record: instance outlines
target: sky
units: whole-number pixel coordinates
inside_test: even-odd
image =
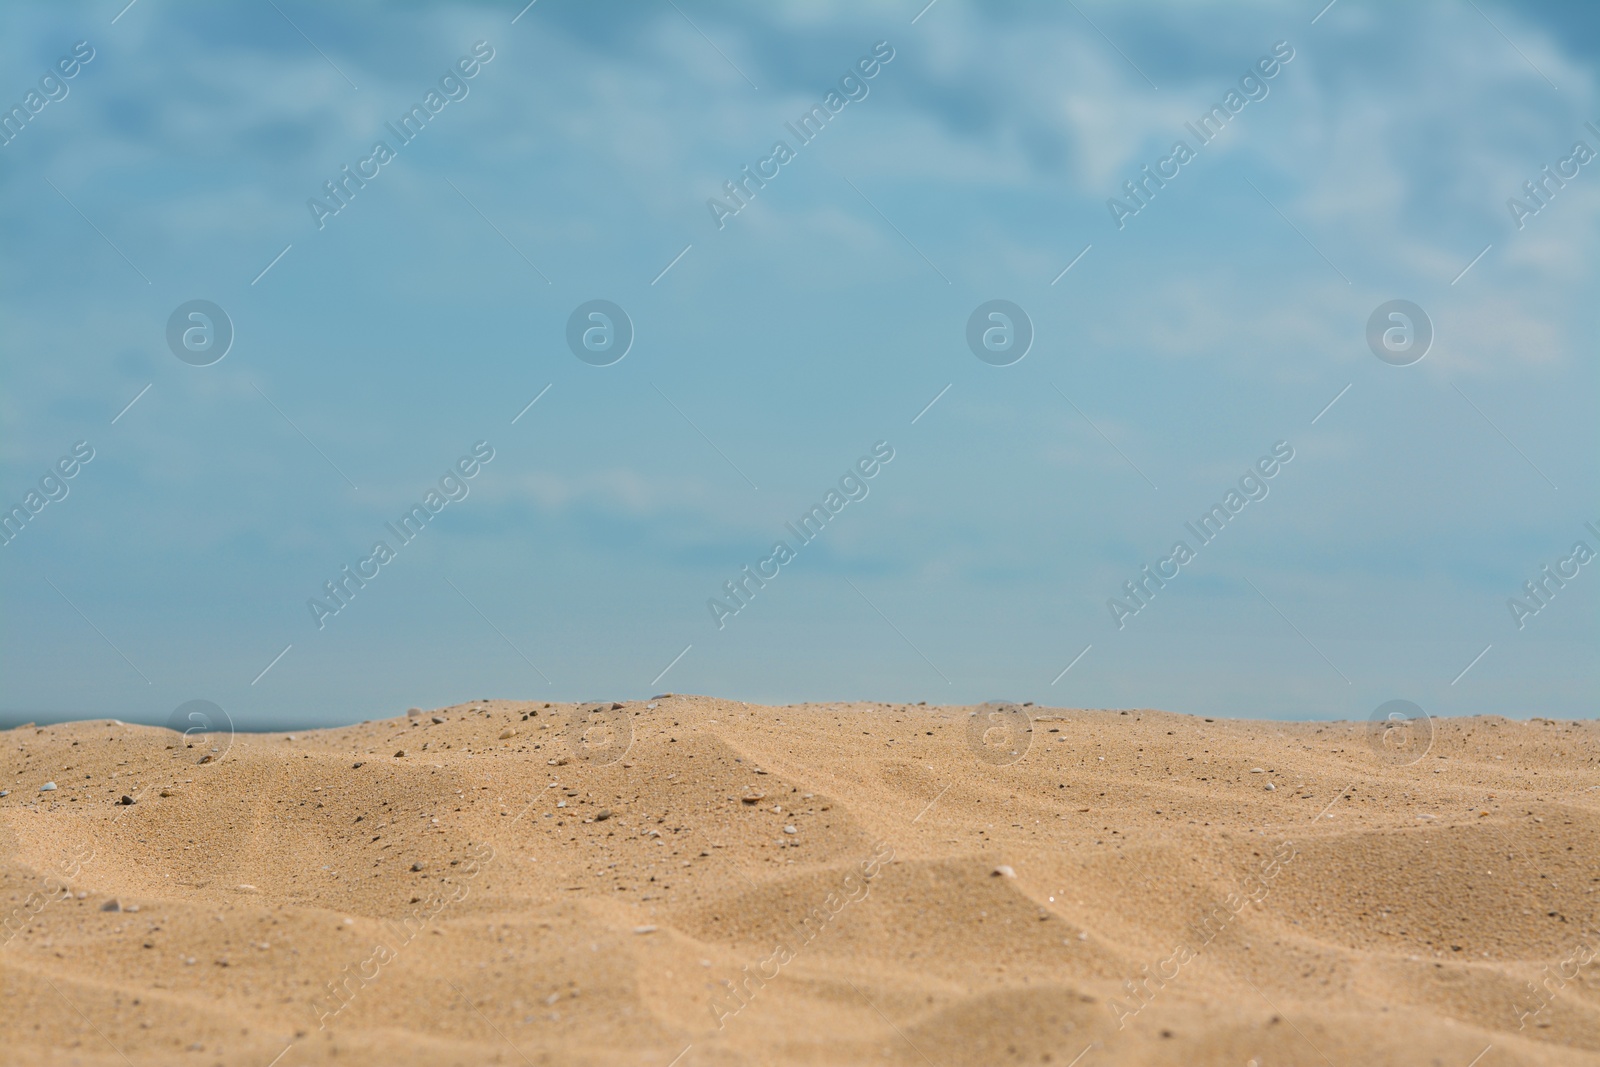
[[[1593,717],[1600,562],[1596,347],[1600,187],[1600,18],[1584,4],[1303,2],[798,3],[189,3],[113,0],[0,9],[0,442],[0,722],[110,717],[159,723],[187,700],[210,700],[250,730],[358,721],[483,697],[567,702],[695,692],[748,701],[1021,702],[1284,719],[1363,719],[1394,698],[1439,715]]]

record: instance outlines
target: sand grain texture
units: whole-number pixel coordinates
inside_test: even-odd
[[[701,1067],[741,1064],[1068,1065],[1600,1065],[1600,906],[1600,726],[1593,722],[1437,719],[1428,755],[1408,765],[1371,747],[1365,723],[1216,722],[1166,713],[1032,709],[1032,733],[968,744],[971,709],[859,704],[766,707],[681,695],[618,708],[588,747],[568,728],[577,706],[495,700],[309,734],[180,737],[168,730],[97,721],[0,733],[0,938],[0,1061],[44,1065],[560,1064]]]

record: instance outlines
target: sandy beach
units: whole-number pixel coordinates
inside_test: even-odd
[[[1287,723],[1198,718],[1155,711],[830,704],[777,707],[671,694],[653,701],[578,705],[490,700],[305,734],[192,735],[101,720],[0,733],[0,888],[3,1061],[18,1064],[542,1064],[702,1067],[741,1064],[1363,1065],[1600,1065],[1600,724],[1484,717],[1437,720],[1407,748],[1375,741],[1367,723]]]

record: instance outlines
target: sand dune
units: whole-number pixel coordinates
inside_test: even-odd
[[[1600,724],[1490,718],[1435,720],[1431,748],[1416,762],[1370,743],[1366,723],[1296,724],[1202,719],[1150,711],[1026,710],[1031,719],[972,719],[972,709],[859,704],[770,707],[679,695],[615,707],[492,701],[309,734],[182,737],[163,729],[97,721],[0,733],[0,887],[3,1062],[23,1064],[604,1064],[691,1067],[740,1064],[1387,1065],[1600,1064],[1600,751]]]

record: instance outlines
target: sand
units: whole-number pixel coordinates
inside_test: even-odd
[[[21,1064],[513,1064],[692,1066],[745,1064],[1357,1065],[1600,1064],[1600,724],[1485,717],[1434,721],[1429,751],[1370,744],[1367,724],[1217,721],[1151,711],[987,710],[872,704],[769,707],[671,695],[575,720],[577,706],[495,700],[311,733],[180,736],[165,729],[99,721],[0,732],[0,939],[0,1061]]]

